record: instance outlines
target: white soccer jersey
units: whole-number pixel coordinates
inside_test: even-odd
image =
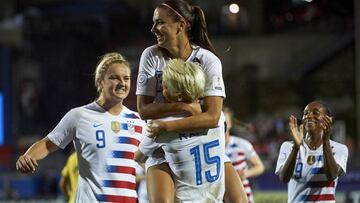
[[[104,110],[94,102],[87,105],[70,110],[62,119],[52,132],[48,133],[48,138],[61,149],[73,141],[78,158],[79,172],[79,176],[75,200],[75,202],[112,202],[133,203],[137,202],[135,171],[134,153],[137,149],[142,138],[142,134],[145,124],[139,117],[137,113],[130,110],[124,106],[120,115],[116,116],[112,115]]]
[[[229,142],[226,146],[226,154],[230,159],[234,167],[237,171],[240,170],[244,170],[248,168],[248,166],[247,161],[251,159],[252,157],[257,155],[257,154],[252,145],[250,142],[242,138],[234,136],[230,136],[229,141]],[[243,179],[245,180],[242,180],[243,185],[248,198],[248,202],[250,203],[254,203],[252,192],[249,180],[247,179]]]
[[[138,182],[137,189],[138,199],[139,203],[146,203],[150,202],[148,200],[147,192],[146,181],[145,179]],[[136,175],[143,176],[145,175],[145,171],[140,165],[136,163]]]
[[[222,202],[225,190],[224,167],[225,152],[224,131],[224,118],[222,115],[219,123],[219,127],[207,130],[202,130],[185,133],[168,133],[160,135],[154,140],[145,136],[140,145],[139,150],[147,156],[151,156],[155,149],[162,147],[165,153],[165,158],[168,163],[173,175],[176,186],[176,195],[177,201],[187,203],[193,202],[199,203]],[[168,117],[161,120],[170,120],[179,119],[180,117]]]
[[[142,54],[139,66],[139,71],[137,81],[137,87],[136,94],[139,95],[154,96],[156,102],[163,102],[164,100],[162,93],[162,73],[166,63],[170,58],[166,57],[159,49],[157,45],[154,45],[145,49]],[[203,69],[207,77],[207,81],[205,91],[205,96],[218,96],[225,97],[225,89],[223,80],[222,75],[222,66],[221,62],[218,57],[211,52],[198,46],[192,45],[193,50],[190,56],[187,60],[193,62],[198,63]]]
[[[328,181],[324,169],[324,165],[323,148],[322,144],[317,150],[311,150],[304,141],[299,150],[296,161],[293,175],[288,184],[288,203],[308,202],[327,203],[335,203],[335,190],[337,185],[338,177],[333,181]],[[346,165],[348,157],[348,148],[344,145],[330,140],[331,147],[336,163],[340,166],[344,174],[346,171]],[[280,170],[285,163],[293,147],[293,142],[284,142],[281,147],[278,159],[275,173],[278,175]]]

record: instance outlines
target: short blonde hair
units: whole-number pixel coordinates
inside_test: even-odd
[[[106,73],[110,65],[117,63],[123,64],[130,68],[130,64],[129,63],[120,53],[115,52],[111,52],[102,56],[96,67],[95,74],[95,86],[97,90],[97,93],[100,94],[102,90],[102,88],[100,84],[104,79]]]
[[[201,67],[194,63],[190,62],[186,62],[180,59],[173,59],[168,62],[163,71],[163,81],[167,88],[171,96],[182,96],[184,102],[193,102],[204,95],[206,81],[206,77]]]

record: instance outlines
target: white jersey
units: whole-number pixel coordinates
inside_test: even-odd
[[[311,150],[304,141],[300,148],[297,156],[293,175],[288,184],[288,203],[308,202],[327,203],[335,203],[335,191],[338,181],[338,177],[333,181],[328,181],[324,169],[324,165],[323,148],[322,144],[317,150]],[[346,171],[346,165],[348,157],[348,148],[344,145],[330,140],[331,147],[336,163],[340,166],[344,174]],[[285,163],[293,147],[293,142],[283,142],[280,150],[275,173],[278,175],[280,170]]]
[[[151,156],[155,149],[162,148],[165,153],[165,158],[168,163],[173,175],[176,187],[176,198],[178,202],[194,202],[199,203],[222,202],[225,190],[224,167],[225,152],[224,131],[224,118],[222,114],[219,123],[219,127],[207,130],[202,130],[185,133],[168,133],[160,135],[154,140],[145,136],[140,145],[139,150],[147,156]],[[180,119],[179,117],[170,117],[161,119],[166,121]]]
[[[143,180],[139,181],[137,186],[137,190],[138,198],[139,203],[146,203],[150,202],[148,200],[147,192],[146,181],[144,178]],[[144,176],[145,174],[145,170],[138,164],[136,164],[136,175],[139,176]]]
[[[137,113],[130,110],[124,106],[120,114],[116,116],[112,115],[104,110],[94,102],[87,105],[70,110],[48,136],[51,141],[62,149],[72,141],[73,141],[78,158],[79,176],[75,200],[75,202],[120,202],[133,203],[137,202],[136,183],[136,176],[134,155],[142,138],[142,134],[145,124],[139,117]]]
[[[229,141],[229,142],[226,146],[226,154],[230,159],[232,163],[232,164],[237,171],[241,171],[249,168],[247,163],[252,157],[257,156],[257,154],[252,145],[250,142],[242,138],[234,136],[230,136]],[[250,183],[248,179],[243,179],[245,180],[242,180],[243,185],[248,198],[248,202],[250,203],[254,203],[251,187]]]
[[[163,102],[164,100],[162,93],[162,73],[166,63],[170,58],[164,56],[156,44],[145,49],[142,54],[139,66],[139,71],[137,81],[137,87],[136,94],[139,95],[151,96],[155,97],[155,102]],[[216,96],[225,97],[225,89],[223,80],[222,75],[222,66],[221,62],[218,57],[211,52],[198,46],[192,45],[193,50],[191,54],[187,60],[192,62],[197,63],[202,67],[207,78],[207,81],[205,91],[205,96]]]

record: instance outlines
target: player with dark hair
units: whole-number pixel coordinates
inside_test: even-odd
[[[333,119],[332,115],[329,115],[330,111],[320,101],[313,101],[308,104],[304,110],[300,126],[297,120],[292,114],[289,119],[289,125],[293,141],[288,141],[283,143],[280,150],[275,173],[278,175],[281,181],[288,184],[288,203],[307,202],[330,202],[335,203],[335,191],[338,181],[338,177],[346,173],[346,167],[348,156],[348,150],[346,145],[330,140],[332,128]]]

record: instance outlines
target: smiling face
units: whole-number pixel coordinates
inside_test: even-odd
[[[102,88],[101,89],[101,96],[106,100],[116,101],[118,102],[122,101],[128,96],[130,89],[130,77],[131,73],[130,69],[126,64],[122,63],[112,63],[108,68],[103,78],[100,83]]]
[[[156,37],[158,45],[163,48],[168,49],[176,43],[180,22],[176,22],[173,17],[169,14],[169,9],[163,7],[159,7],[155,9],[153,17],[153,23],[154,23],[151,29],[151,31]]]
[[[312,133],[317,133],[322,131],[323,130],[321,124],[324,118],[327,114],[326,108],[320,103],[316,102],[311,102],[305,107],[303,115],[302,120],[303,123],[306,131]]]

